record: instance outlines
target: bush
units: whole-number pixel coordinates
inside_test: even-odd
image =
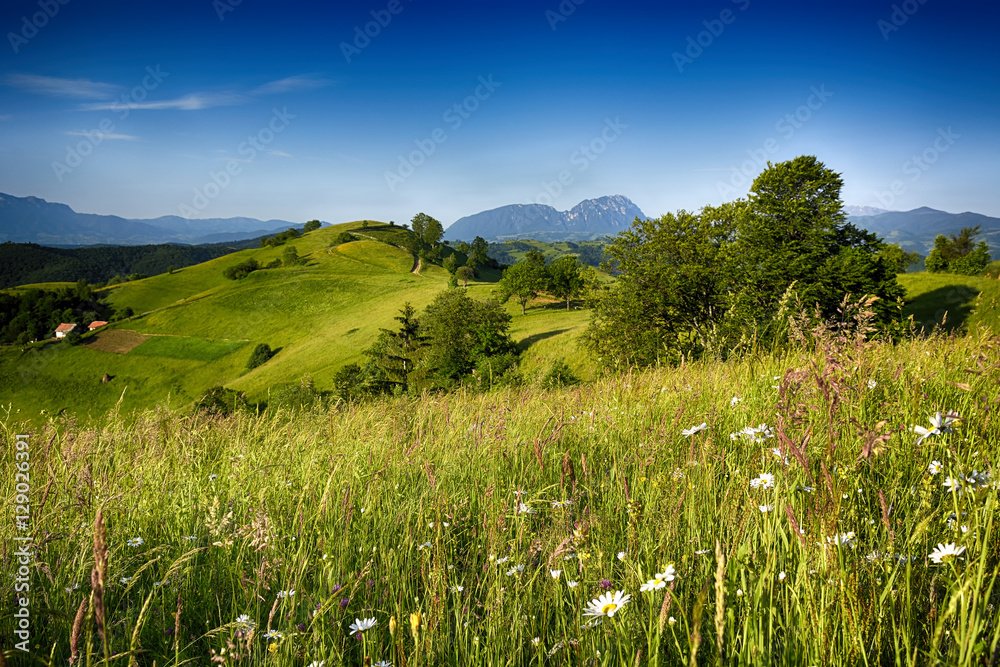
[[[245,277],[254,271],[258,270],[262,267],[257,260],[251,258],[239,264],[228,267],[223,272],[223,276],[232,280],[238,280]]]
[[[516,387],[522,383],[522,378],[518,370],[518,355],[514,352],[482,358],[477,362],[474,372],[478,388],[485,390],[500,387]]]
[[[80,344],[81,340],[81,334],[76,331],[72,331],[63,336],[62,342],[70,346],[75,346]]]
[[[303,229],[303,233],[307,233],[321,228],[322,224],[319,220],[312,220],[305,223]]]
[[[283,385],[273,388],[270,393],[268,404],[269,409],[307,410],[321,402],[323,397],[322,393],[316,390],[310,377],[306,375],[301,379],[300,383]]]
[[[546,388],[554,388],[573,385],[580,383],[580,379],[575,375],[570,367],[561,358],[554,361],[542,381],[542,386]]]
[[[283,264],[282,259],[276,258],[261,268],[266,269],[273,269],[280,268]]]
[[[221,386],[215,386],[208,390],[194,405],[194,412],[203,411],[214,414],[229,415],[240,409],[248,407],[244,394]]]
[[[351,242],[356,240],[355,236],[346,231],[342,231],[334,239],[333,245],[338,245]]]
[[[368,374],[357,362],[342,367],[333,375],[333,394],[345,402],[357,401],[370,393],[369,389]]]
[[[261,343],[256,346],[251,355],[247,363],[247,371],[252,370],[266,363],[275,354],[267,344]]]

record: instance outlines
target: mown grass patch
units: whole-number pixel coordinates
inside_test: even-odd
[[[186,336],[161,336],[152,336],[131,350],[131,354],[149,357],[161,357],[173,359],[185,359],[203,361],[214,361],[234,352],[247,345],[247,341],[217,340]]]

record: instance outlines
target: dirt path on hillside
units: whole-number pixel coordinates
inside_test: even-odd
[[[421,259],[417,255],[414,267],[410,272],[420,276],[420,270],[422,266]]]

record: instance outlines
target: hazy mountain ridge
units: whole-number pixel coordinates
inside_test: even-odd
[[[933,248],[935,237],[940,234],[949,235],[958,233],[962,228],[980,226],[981,232],[978,240],[987,241],[994,259],[1000,259],[1000,219],[976,213],[966,212],[955,214],[926,207],[922,207],[908,211],[886,211],[877,215],[859,216],[849,216],[849,220],[857,226],[876,233],[887,242],[895,243],[908,250],[914,250],[925,255]]]
[[[294,226],[300,228],[303,224],[280,220],[263,221],[251,218],[214,218],[190,220],[176,216],[164,216],[153,219],[127,219],[118,216],[78,213],[65,204],[49,202],[37,197],[17,197],[0,193],[0,242],[36,243],[51,246],[116,245],[137,245],[170,243],[201,244],[252,239]]]
[[[567,211],[559,211],[551,206],[540,204],[517,204],[504,206],[460,218],[445,230],[445,237],[449,239],[470,241],[478,235],[489,241],[532,237],[541,240],[584,240],[615,234],[629,227],[636,217],[646,218],[645,214],[629,199],[621,195],[614,195],[585,200]]]

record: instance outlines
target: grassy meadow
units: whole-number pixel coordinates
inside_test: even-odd
[[[12,664],[96,664],[387,665],[987,665],[1000,657],[997,420],[1000,339],[982,329],[965,337],[940,335],[889,346],[826,333],[810,349],[602,378],[573,388],[545,391],[536,388],[402,398],[298,412],[243,413],[223,418],[155,410],[88,423],[63,416],[31,429],[15,413],[0,417],[4,432],[3,467],[13,469],[16,433],[29,428],[31,531],[37,553],[31,569],[31,660],[3,644]],[[0,609],[0,637],[12,637],[14,604],[9,593]],[[7,573],[15,569],[11,523],[3,523],[3,563]],[[0,481],[9,505],[17,495],[12,473]],[[526,330],[543,331],[547,310]],[[201,336],[219,336],[208,323]]]

